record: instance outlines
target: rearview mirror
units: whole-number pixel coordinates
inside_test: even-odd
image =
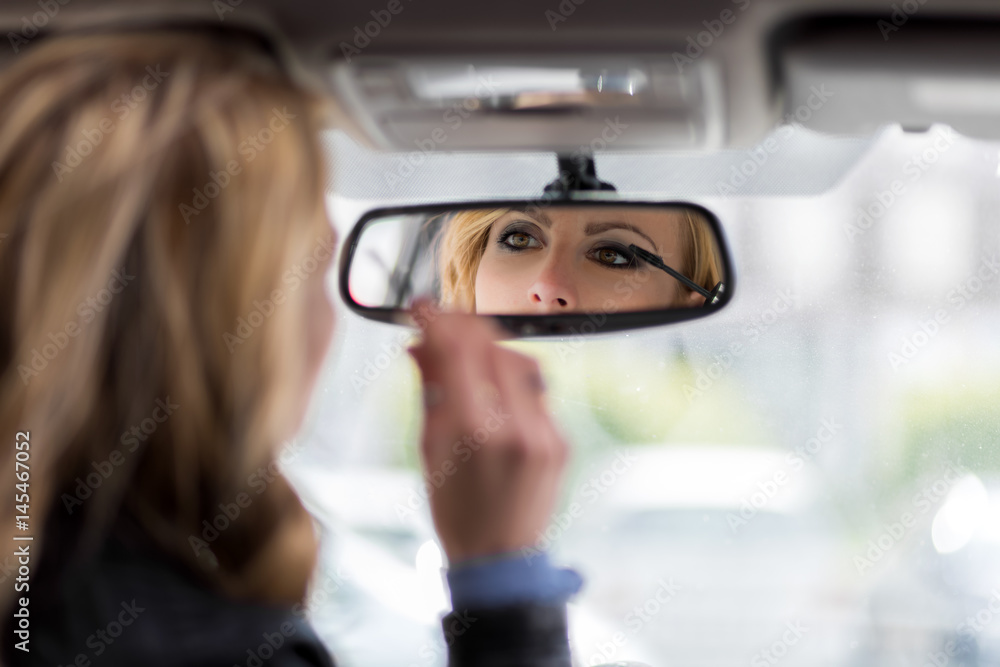
[[[341,294],[349,307],[366,318],[411,325],[410,308],[417,298],[427,298],[442,309],[492,316],[515,335],[528,336],[604,332],[689,320],[711,314],[725,306],[733,294],[733,276],[728,252],[717,218],[703,207],[681,203],[621,202],[595,199],[583,201],[515,201],[385,209],[370,212],[359,221],[345,245],[341,271]]]

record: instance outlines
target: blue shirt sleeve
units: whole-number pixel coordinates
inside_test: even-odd
[[[546,552],[532,550],[527,556],[517,552],[461,563],[451,567],[447,574],[453,609],[495,608],[520,603],[530,603],[554,605],[564,604],[582,588],[583,580],[575,570],[553,567]]]

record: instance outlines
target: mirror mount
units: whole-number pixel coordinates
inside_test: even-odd
[[[581,193],[608,192],[616,192],[616,187],[597,178],[596,167],[593,155],[576,153],[570,155],[557,154],[559,177],[544,187],[543,197],[547,199],[573,199]]]

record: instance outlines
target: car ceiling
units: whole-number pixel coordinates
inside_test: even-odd
[[[788,111],[804,101],[813,85],[824,80],[850,81],[860,72],[879,77],[854,92],[846,89],[833,106],[803,124],[829,132],[847,134],[869,133],[882,124],[896,122],[921,130],[940,120],[976,137],[999,138],[1000,103],[948,110],[907,105],[905,94],[894,93],[892,104],[858,104],[880,83],[912,76],[914,51],[939,66],[941,76],[952,76],[978,57],[1000,64],[994,53],[1000,46],[992,22],[1000,23],[1000,3],[976,0],[886,2],[881,0],[704,0],[697,2],[566,0],[478,3],[456,0],[399,0],[404,8],[365,50],[364,57],[467,56],[478,54],[544,57],[548,55],[657,54],[668,60],[725,10],[739,10],[739,19],[717,37],[706,51],[706,58],[719,66],[724,93],[721,140],[709,148],[751,146],[766,136]],[[333,2],[318,0],[174,0],[168,3],[99,0],[33,0],[4,0],[0,15],[3,34],[21,29],[24,20],[39,11],[42,3],[59,7],[46,29],[61,30],[108,23],[140,24],[168,18],[265,29],[300,66],[300,70],[313,84],[338,93],[330,73],[332,65],[342,59],[340,44],[352,40],[356,28],[372,20],[371,14],[389,1]],[[786,27],[819,16],[830,26],[829,17],[854,17],[851,24],[838,32],[795,42],[795,48],[783,52],[775,37],[794,33]],[[410,140],[380,137],[361,106],[348,110],[347,129],[361,142],[381,148],[402,148]],[[877,21],[890,19],[895,6],[910,5],[912,24],[886,38]],[[950,70],[948,41],[962,43],[963,30],[989,31],[971,44]],[[941,19],[959,20],[938,49],[934,26]],[[988,66],[980,74],[1000,82],[1000,65]],[[882,59],[897,52],[896,65],[881,67]],[[546,12],[561,13],[565,19],[553,26]],[[825,51],[818,54],[810,51],[811,43],[822,44]],[[6,46],[2,51],[9,62],[14,57]]]
[[[597,0],[579,0],[571,19],[553,32],[543,14],[548,9],[558,10],[560,1],[512,0],[501,3],[473,3],[462,0],[402,0],[420,4],[413,10],[400,13],[391,32],[386,33],[373,48],[379,51],[441,51],[522,48],[607,48],[611,49],[660,48],[672,38],[684,38],[694,30],[701,30],[701,22],[738,3],[727,0],[705,0],[686,2],[620,0],[614,3]],[[355,26],[370,20],[369,12],[384,2],[332,2],[319,0],[179,0],[158,3],[117,0],[68,0],[57,15],[58,24],[112,20],[118,17],[167,16],[196,16],[214,21],[220,20],[218,4],[231,4],[234,11],[222,13],[222,20],[259,20],[273,25],[303,52],[323,52],[351,35]],[[883,0],[749,0],[746,15],[753,18],[743,30],[759,35],[792,18],[820,14],[864,14],[888,17],[893,5]],[[1000,17],[1000,4],[984,0],[955,0],[925,4],[918,1],[921,16]],[[16,29],[21,17],[39,10],[38,0],[5,0],[0,15],[4,30]]]

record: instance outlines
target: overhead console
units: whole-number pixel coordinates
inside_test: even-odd
[[[786,116],[798,113],[796,121],[813,130],[836,134],[868,134],[885,125],[898,123],[906,130],[922,131],[937,123],[945,123],[966,136],[988,139],[1000,138],[1000,21],[963,19],[959,20],[922,19],[918,11],[908,15],[902,9],[894,13],[854,18],[822,17],[788,23],[773,33],[770,46],[778,84],[783,93]]]

